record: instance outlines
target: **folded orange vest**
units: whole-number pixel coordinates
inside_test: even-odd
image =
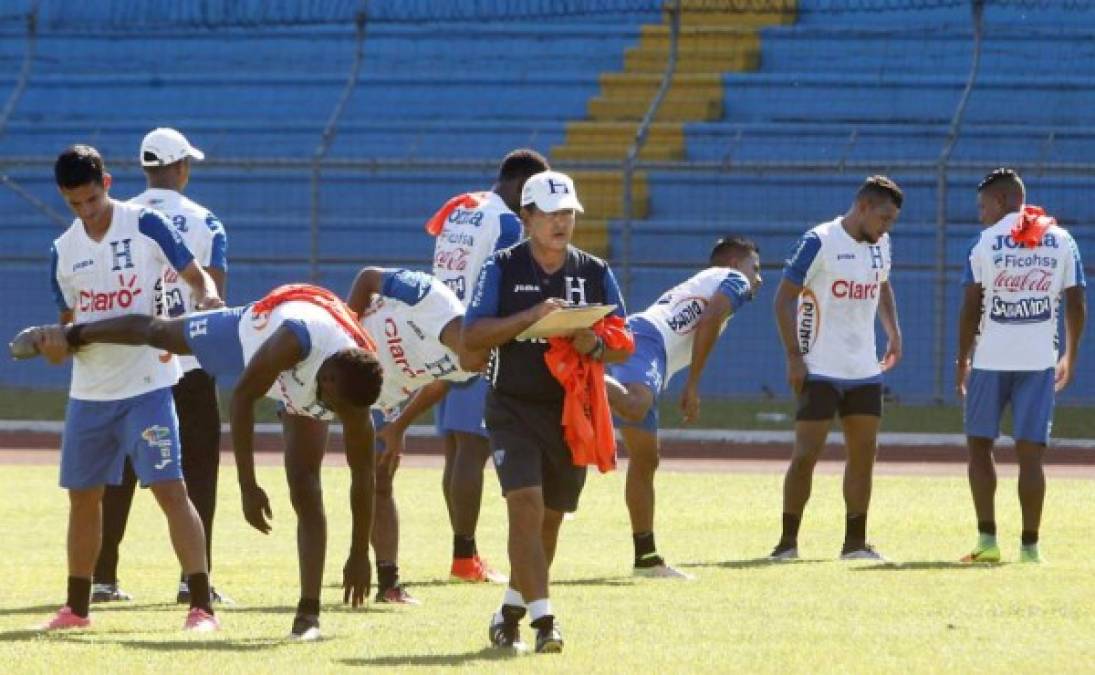
[[[276,288],[263,298],[252,305],[253,311],[258,314],[268,313],[281,304],[293,301],[307,302],[325,309],[347,334],[351,336],[359,347],[374,354],[377,350],[376,343],[358,321],[357,314],[332,292],[324,288],[308,284],[286,284]]]
[[[603,473],[616,468],[616,447],[615,432],[604,381],[604,364],[600,361],[579,354],[568,338],[549,338],[550,347],[545,354],[545,361],[552,374],[565,390],[562,418],[565,439],[571,451],[573,464],[577,466],[595,465]],[[591,328],[605,343],[607,349],[634,351],[634,339],[623,318],[609,315]]]
[[[1015,224],[1011,230],[1012,239],[1017,243],[1026,248],[1035,248],[1040,245],[1042,238],[1046,231],[1058,222],[1052,217],[1047,215],[1043,208],[1032,205],[1023,205],[1020,210]]]
[[[442,232],[444,224],[454,210],[461,208],[471,209],[479,206],[481,202],[486,199],[485,192],[459,194],[449,199],[425,224],[425,229],[428,234],[436,237]]]

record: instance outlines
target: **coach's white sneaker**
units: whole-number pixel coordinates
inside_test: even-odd
[[[885,563],[893,562],[880,553],[870,544],[866,544],[859,548],[841,551],[840,560],[867,560]]]
[[[689,574],[667,564],[663,563],[657,565],[646,567],[633,567],[633,577],[650,578],[673,579],[686,581],[695,580],[694,575]]]
[[[291,640],[306,642],[316,641],[320,640],[322,636],[320,630],[318,616],[314,615],[305,615],[301,614],[296,616],[293,623],[290,635]]]

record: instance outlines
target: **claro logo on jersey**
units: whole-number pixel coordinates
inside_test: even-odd
[[[693,331],[708,302],[707,298],[696,296],[690,296],[677,300],[671,307],[667,324],[671,330],[680,335],[684,335]]]
[[[816,341],[820,325],[820,308],[816,297],[810,289],[803,289],[799,296],[797,316],[797,326],[799,346],[802,354],[808,354]]]
[[[119,308],[123,309],[131,307],[143,290],[135,287],[137,279],[137,275],[130,275],[127,281],[125,274],[118,274],[118,283],[121,288],[111,291],[80,290],[78,298],[78,310],[82,312],[101,311],[108,311]]]
[[[412,367],[407,358],[407,353],[403,346],[403,338],[400,336],[397,324],[391,317],[385,319],[384,327],[384,331],[386,339],[386,344],[394,361],[403,373],[410,378],[416,378],[425,373],[425,370],[417,370]]]
[[[831,289],[833,297],[841,299],[862,300],[877,299],[880,284],[877,281],[868,283],[864,283],[853,280],[836,279],[832,284]]]

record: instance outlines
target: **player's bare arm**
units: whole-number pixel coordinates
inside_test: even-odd
[[[201,310],[215,309],[225,306],[219,294],[215,283],[207,271],[196,262],[192,260],[184,269],[179,271],[179,275],[189,286],[196,300],[195,305],[196,309]]]
[[[1064,290],[1065,312],[1065,349],[1058,362],[1055,375],[1055,390],[1059,392],[1065,388],[1069,383],[1075,370],[1075,365],[1078,354],[1078,346],[1086,321],[1086,300],[1084,287],[1074,286]]]
[[[343,571],[343,602],[356,607],[364,605],[370,591],[371,581],[371,565],[369,553],[375,498],[375,476],[374,431],[369,408],[347,406],[334,410],[342,424],[346,459],[351,472],[350,500],[352,525],[350,550]]]
[[[964,398],[966,391],[966,387],[977,330],[981,315],[983,298],[983,288],[981,284],[973,283],[965,285],[959,318],[958,335],[958,344],[955,380],[956,391],[959,398]]]
[[[280,373],[293,367],[303,359],[302,348],[298,338],[288,327],[281,326],[274,333],[255,353],[244,370],[232,394],[229,413],[231,432],[245,519],[255,528],[266,534],[271,528],[267,520],[272,514],[267,496],[258,484],[255,476],[253,450],[254,424],[254,405],[272,387]]]
[[[796,394],[802,390],[807,374],[807,370],[803,356],[797,340],[796,331],[796,316],[799,296],[802,291],[802,286],[784,278],[777,289],[773,308],[780,337],[784,347],[787,364],[787,379],[792,392]]]
[[[462,334],[465,347],[472,350],[486,350],[510,342],[519,334],[548,314],[569,305],[566,301],[559,298],[549,298],[526,310],[504,317],[483,317],[464,324]]]
[[[364,267],[359,271],[352,284],[348,297],[347,304],[353,311],[359,315],[370,307],[373,296],[381,292],[383,285],[383,269],[375,267]]]
[[[462,337],[463,333],[463,317],[456,317],[442,329],[440,336],[440,342],[457,355],[460,368],[466,372],[481,372],[486,368],[489,361],[490,349],[473,350],[466,347]]]
[[[681,398],[680,404],[684,422],[689,423],[698,419],[700,406],[699,383],[708,358],[718,340],[721,327],[730,317],[733,310],[731,300],[723,293],[715,293],[703,311],[696,325],[688,377]]]
[[[891,283],[886,281],[880,284],[880,291],[878,311],[878,315],[888,338],[887,348],[880,365],[883,373],[894,367],[902,357],[902,335],[899,322],[896,301]]]
[[[381,469],[393,474],[397,470],[405,445],[406,431],[416,418],[433,407],[445,397],[451,387],[447,381],[439,380],[422,387],[413,393],[402,408],[397,416],[377,432],[377,437],[385,444],[385,449],[378,461]]]

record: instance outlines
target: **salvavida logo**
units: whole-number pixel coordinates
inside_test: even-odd
[[[1052,317],[1052,303],[1048,296],[1041,297],[1026,298],[1013,302],[1007,302],[998,297],[993,297],[990,313],[990,318],[999,323],[1021,324],[1045,322]]]

